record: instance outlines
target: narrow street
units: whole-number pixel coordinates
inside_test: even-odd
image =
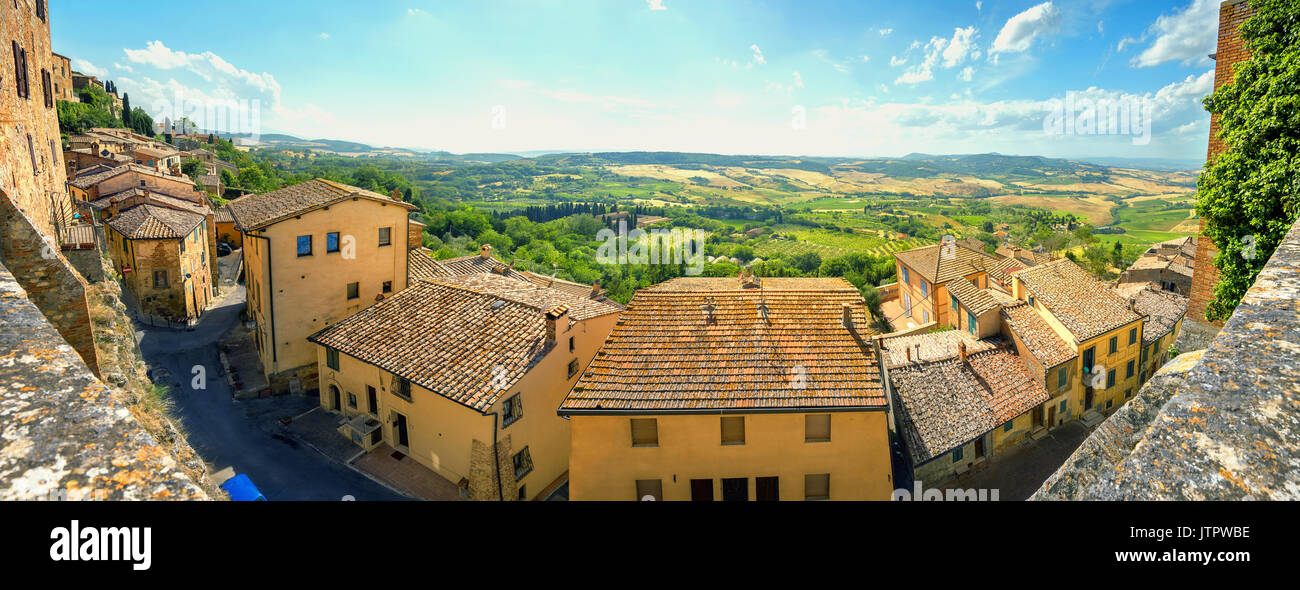
[[[233,400],[218,356],[217,341],[239,318],[245,295],[243,286],[226,283],[222,285],[222,295],[202,317],[194,331],[171,330],[135,324],[142,354],[160,384],[168,383],[160,374],[160,369],[170,373],[174,388],[171,396],[175,403],[172,413],[195,450],[208,464],[213,473],[229,468],[235,473],[246,473],[269,500],[311,500],[338,501],[349,497],[356,500],[399,500],[406,499],[347,467],[332,461],[311,448],[291,439],[262,429],[250,412],[250,405]],[[205,389],[194,389],[196,371],[203,372]]]

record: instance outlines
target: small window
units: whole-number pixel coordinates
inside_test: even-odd
[[[1115,386],[1117,374],[1117,369],[1112,369],[1108,372],[1107,377],[1106,388],[1110,388]]]
[[[959,303],[955,295],[951,295],[950,297],[951,309],[955,311],[959,308]]]
[[[1137,328],[1132,328],[1129,333],[1129,345],[1135,344],[1137,339]]]
[[[579,368],[579,363],[578,359],[574,359],[569,362],[568,367],[568,377],[571,378],[578,372]]]
[[[976,317],[968,312],[967,315],[967,320],[968,332],[973,335],[977,334],[976,333],[977,327]]]
[[[1126,378],[1130,378],[1134,376],[1135,370],[1135,360],[1131,360],[1127,362],[1126,369]]]
[[[337,350],[331,349],[326,349],[326,363],[328,368],[335,371],[339,371],[339,354]]]
[[[522,450],[515,454],[513,458],[513,463],[515,478],[517,480],[521,479],[533,470],[533,463],[529,451],[529,449],[526,445]]]
[[[355,409],[358,407],[357,396],[353,393],[350,392],[347,394],[348,404],[349,407]]]
[[[920,283],[921,293],[923,297],[928,297],[928,285],[923,279]]]
[[[350,300],[359,298],[359,282],[347,283],[347,299]]]
[[[1014,425],[1014,421],[1008,421],[1008,422],[1004,424],[1003,429],[1004,432],[1009,432],[1013,429]]]
[[[1114,336],[1109,339],[1109,353],[1113,354],[1118,351],[1118,337]]]
[[[155,270],[153,273],[153,278],[154,288],[168,288],[168,274],[166,270]]]
[[[297,236],[297,256],[301,257],[312,255],[312,235],[303,235],[301,236]]]
[[[902,272],[903,284],[910,284],[909,275],[909,271],[907,267],[901,267]]]
[[[1067,411],[1067,404],[1068,400],[1064,400],[1060,402],[1059,409],[1059,414],[1065,415]]]
[[[327,253],[335,253],[339,252],[339,232],[331,232],[326,234],[326,241]]]
[[[367,396],[368,412],[373,415],[378,415],[378,406],[377,393],[376,389],[372,386],[367,385]]]
[[[411,384],[409,380],[397,376],[394,391],[395,394],[409,401],[411,400]]]
[[[387,294],[392,292],[392,281],[384,281],[381,285],[381,293]]]
[[[636,480],[636,495],[635,499],[639,501],[663,501],[662,479],[652,479],[650,480]]]
[[[721,417],[721,443],[724,445],[741,445],[745,444],[745,425],[743,416],[737,417]]]
[[[1068,378],[1068,367],[1061,367],[1058,371],[1057,387],[1060,388],[1066,386]]]
[[[1125,395],[1125,399],[1127,399],[1131,398],[1133,391],[1131,388],[1126,390]]]
[[[631,419],[632,443],[633,447],[657,447],[659,443],[657,429],[657,419],[649,418],[651,419]]]
[[[391,243],[391,227],[380,227],[379,230],[379,234],[378,245],[382,247],[383,246],[389,246]]]
[[[503,426],[508,426],[523,417],[523,412],[521,394],[517,394],[503,401]]]
[[[526,501],[527,499],[526,485],[524,485],[519,487],[518,492],[517,499],[520,501]]]
[[[811,474],[805,476],[805,500],[827,500],[830,498],[829,485],[829,474]]]
[[[831,439],[831,414],[813,414],[805,416],[805,442],[829,442]]]
[[[1030,295],[1028,298],[1029,305],[1032,307],[1036,307],[1036,300],[1034,296]]]
[[[952,460],[954,463],[962,461],[963,456],[963,447],[958,447],[952,450]]]
[[[1111,409],[1113,405],[1113,400],[1107,400],[1106,405],[1106,409]]]
[[[575,350],[575,341],[574,337],[571,336],[569,339],[569,352],[574,352]]]

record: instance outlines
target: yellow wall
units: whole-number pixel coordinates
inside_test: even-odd
[[[779,495],[782,500],[804,500],[804,475],[830,473],[830,500],[888,500],[894,489],[888,445],[887,414],[883,411],[832,413],[831,442],[805,442],[805,413],[745,414],[745,445],[722,445],[721,440],[721,416],[701,414],[644,416],[634,415],[574,415],[571,421],[570,498],[574,500],[636,500],[636,480],[661,479],[665,500],[689,500],[691,479],[713,479],[715,499],[722,499],[722,478],[747,478],[750,498],[755,498],[755,477],[779,476]],[[631,418],[655,418],[658,422],[658,447],[633,447],[631,441]]]
[[[453,484],[470,477],[471,453],[474,440],[489,444],[493,441],[493,412],[501,417],[504,401],[518,394],[523,403],[524,416],[508,425],[499,420],[498,438],[509,437],[512,455],[528,446],[534,469],[516,483],[516,489],[503,491],[507,499],[516,498],[518,485],[526,485],[528,498],[535,498],[569,470],[569,422],[554,412],[592,359],[617,320],[618,314],[614,313],[576,323],[558,335],[556,346],[484,413],[413,384],[410,401],[389,391],[392,380],[391,373],[339,353],[339,371],[332,370],[327,366],[325,347],[316,346],[320,380],[320,405],[327,410],[332,409],[331,385],[340,388],[341,412],[348,416],[368,412],[366,385],[376,387],[380,408],[376,415],[384,425],[384,441],[397,449],[397,438],[390,419],[390,411],[399,412],[407,417],[409,446],[400,450]],[[579,371],[568,377],[568,363],[575,358],[579,359]],[[348,407],[348,392],[356,395],[358,408]],[[568,348],[569,337],[574,338],[575,351],[571,353]],[[512,469],[510,462],[503,462],[501,469]]]
[[[126,288],[136,299],[142,311],[172,319],[200,317],[212,298],[214,282],[211,272],[213,264],[209,257],[211,252],[208,241],[210,234],[211,216],[183,239],[128,240],[108,225],[104,225],[111,260],[118,273],[123,275]],[[168,280],[166,288],[154,288],[154,270],[167,271]],[[126,266],[133,268],[130,273],[123,272]],[[182,241],[186,251],[181,252]]]
[[[244,236],[245,278],[249,293],[249,311],[257,322],[264,369],[269,376],[317,363],[316,352],[306,337],[375,303],[384,281],[391,281],[393,294],[406,287],[407,206],[397,203],[388,204],[366,199],[345,201],[270,225]],[[340,232],[340,249],[345,236],[354,236],[356,257],[346,260],[342,252],[326,253],[327,232]],[[300,235],[313,235],[312,256],[297,257],[296,238]],[[391,227],[390,246],[378,246],[379,227]],[[347,300],[347,284],[359,282],[359,297]],[[274,347],[272,343],[272,312],[274,316]],[[267,241],[254,236],[264,236],[270,240],[269,255]]]

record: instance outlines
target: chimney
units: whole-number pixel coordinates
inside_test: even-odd
[[[912,362],[912,349],[909,345],[905,347],[906,354],[906,358],[908,362]]]
[[[483,244],[480,249],[480,259],[486,260],[491,258],[491,252],[492,248],[490,244]]]
[[[967,363],[967,348],[965,342],[959,342],[958,350],[960,359],[963,363]]]
[[[546,345],[554,345],[557,341],[559,330],[559,323],[567,317],[568,309],[564,306],[558,306],[547,311],[545,315],[546,335]]]
[[[1130,311],[1136,311],[1136,297],[1130,297],[1128,300],[1128,307]]]
[[[845,328],[853,329],[852,306],[848,303],[842,303],[842,323]]]
[[[423,231],[426,225],[418,221],[412,220],[408,220],[408,249],[420,248],[423,244],[422,239]]]
[[[598,299],[603,293],[601,289],[599,280],[595,280],[593,284],[592,290],[590,294],[590,299]]]

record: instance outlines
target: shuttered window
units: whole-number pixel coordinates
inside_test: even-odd
[[[22,61],[21,50],[17,41],[12,41],[12,50],[14,62],[14,70],[15,74],[14,78],[16,86],[16,93],[18,97],[23,97],[22,80]]]
[[[721,442],[725,445],[743,445],[745,442],[745,426],[744,417],[723,417],[721,420]]]
[[[647,447],[658,446],[657,419],[631,419],[632,445],[635,447]]]
[[[662,479],[653,479],[651,480],[636,480],[636,499],[640,501],[663,501]]]
[[[42,69],[41,73],[42,77],[42,85],[44,104],[48,109],[54,106],[54,99],[52,91],[52,83],[50,73],[46,70]]]
[[[805,415],[805,442],[829,442],[831,439],[831,414]]]
[[[830,498],[829,489],[829,474],[811,474],[805,476],[805,500],[825,500]]]

